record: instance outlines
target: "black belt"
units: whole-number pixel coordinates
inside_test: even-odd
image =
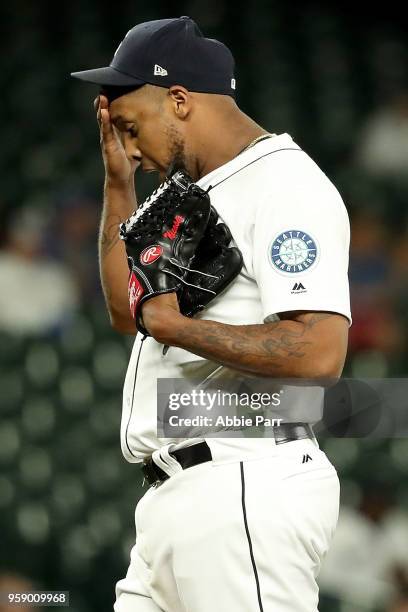
[[[212,455],[209,447],[206,442],[201,442],[185,448],[170,452],[170,455],[176,459],[183,469],[185,469],[212,460]],[[285,423],[273,428],[274,438],[276,444],[281,444],[301,439],[315,439],[312,427],[308,424],[300,423]],[[145,481],[150,485],[158,485],[170,477],[149,457],[142,465],[142,471]]]

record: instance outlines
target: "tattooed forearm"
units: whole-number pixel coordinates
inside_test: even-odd
[[[303,324],[291,321],[282,321],[260,325],[242,326],[232,326],[220,324],[212,321],[200,321],[198,326],[183,328],[178,331],[178,340],[184,347],[186,342],[204,357],[211,358],[218,354],[225,365],[236,367],[237,355],[239,355],[240,365],[247,371],[264,374],[272,367],[277,370],[281,370],[285,359],[303,359],[311,342],[305,338],[305,330]]]
[[[121,222],[128,218],[137,205],[134,189],[134,182],[132,181],[127,185],[112,185],[106,177],[104,188],[103,205],[98,244],[100,275],[107,308],[112,325],[118,332],[127,333],[129,329],[135,334],[135,326],[129,310],[128,291],[128,283],[129,271],[124,243],[119,237],[119,226]]]
[[[119,225],[123,219],[118,215],[109,215],[108,219],[104,219],[101,225],[100,234],[100,253],[102,257],[107,255],[114,247],[118,243],[119,239]]]
[[[176,325],[172,340],[168,343],[183,348],[203,357],[244,372],[262,376],[299,377],[308,377],[334,375],[342,365],[347,343],[347,332],[345,343],[343,337],[348,324],[341,316],[328,313],[300,313],[298,317],[257,325],[236,326],[201,320],[184,320],[180,325]]]

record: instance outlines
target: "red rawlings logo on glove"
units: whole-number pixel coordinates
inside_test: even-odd
[[[137,305],[144,292],[143,288],[137,278],[134,272],[132,272],[129,279],[128,289],[129,303],[130,311],[133,318],[135,318],[135,316]]]
[[[174,219],[172,228],[169,230],[163,233],[163,237],[168,238],[172,240],[174,240],[177,234],[180,224],[184,221],[184,217],[180,215],[176,215]]]
[[[163,253],[163,248],[159,245],[154,245],[148,247],[144,249],[140,255],[140,262],[144,265],[149,265],[153,263],[160,258]]]

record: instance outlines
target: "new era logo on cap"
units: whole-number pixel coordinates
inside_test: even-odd
[[[157,64],[155,64],[154,69],[154,75],[157,76],[167,76],[168,74],[167,70]]]

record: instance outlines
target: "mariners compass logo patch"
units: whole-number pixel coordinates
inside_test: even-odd
[[[288,230],[281,233],[275,238],[270,246],[269,253],[269,258],[272,265],[278,272],[285,274],[292,274],[303,273],[317,263],[318,259],[318,249],[316,241],[308,234],[300,230]]]

